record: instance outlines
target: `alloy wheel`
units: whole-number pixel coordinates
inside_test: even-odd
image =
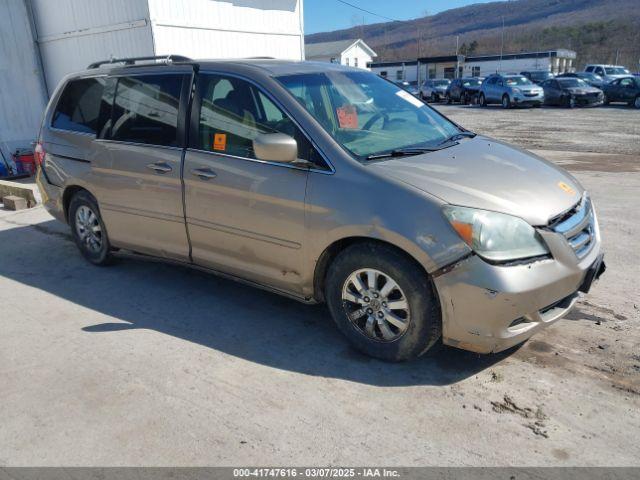
[[[85,205],[81,205],[76,211],[75,220],[75,227],[82,244],[89,250],[95,254],[101,250],[103,241],[102,236],[102,231],[98,217],[92,210],[91,208]]]
[[[397,340],[407,331],[410,321],[410,311],[408,299],[396,281],[387,274],[376,269],[366,268],[353,272],[345,281],[342,290],[342,303],[349,319],[355,328],[368,338],[383,342],[389,342]]]

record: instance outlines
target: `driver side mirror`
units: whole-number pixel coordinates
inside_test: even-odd
[[[298,152],[298,148],[296,140],[290,136],[282,133],[265,133],[257,136],[253,141],[253,148],[257,159],[261,160],[288,163],[293,163],[297,161]]]

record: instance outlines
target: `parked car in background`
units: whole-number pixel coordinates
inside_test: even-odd
[[[449,84],[445,93],[445,99],[447,103],[458,102],[469,104],[476,100],[483,80],[481,77],[464,77],[452,80],[450,84]]]
[[[393,82],[397,85],[410,93],[415,96],[419,96],[420,94],[420,89],[418,88],[417,81],[396,81],[398,82]]]
[[[557,75],[556,78],[578,78],[584,81],[588,84],[594,87],[601,89],[604,84],[606,83],[603,78],[596,74],[587,72],[568,72]]]
[[[534,83],[539,84],[549,79],[554,77],[554,74],[548,70],[539,70],[535,71],[524,71],[519,73],[524,76]]]
[[[604,97],[603,92],[599,89],[591,86],[579,78],[555,77],[543,82],[541,85],[544,90],[545,104],[552,105],[558,105],[572,108],[576,106],[595,106],[602,105]]]
[[[66,224],[81,254],[94,265],[110,264],[117,249],[129,250],[204,269],[308,303],[326,302],[335,323],[356,348],[370,355],[395,361],[418,357],[442,339],[442,343],[482,353],[502,351],[520,343],[567,314],[605,269],[597,218],[588,193],[575,178],[561,168],[523,150],[463,129],[397,86],[372,73],[326,63],[260,59],[204,61],[168,57],[147,59],[112,59],[65,78],[50,100],[37,141],[38,181],[46,210]],[[371,97],[368,112],[353,107]]]
[[[593,73],[602,77],[604,82],[608,83],[618,78],[626,77],[631,75],[631,73],[626,67],[622,66],[615,65],[595,64],[590,64],[586,66],[584,71],[588,73]]]
[[[424,82],[420,90],[420,94],[422,99],[431,101],[432,102],[439,102],[445,98],[446,92],[451,80],[447,79],[428,79],[424,81]]]
[[[615,102],[623,102],[640,110],[640,77],[629,76],[627,77],[617,79],[609,83],[603,87],[604,97],[604,103],[607,104]]]
[[[503,108],[509,108],[517,106],[529,106],[540,107],[544,102],[544,92],[542,88],[532,82],[524,76],[511,74],[506,75],[498,74],[493,74],[485,79],[481,86],[481,90],[479,96],[479,102],[481,106],[486,106],[489,104],[501,104]]]

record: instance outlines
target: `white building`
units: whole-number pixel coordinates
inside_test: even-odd
[[[513,54],[468,56],[458,55],[426,57],[411,61],[370,63],[370,69],[374,72],[393,80],[417,81],[421,82],[429,78],[453,78],[465,76],[485,77],[493,73],[519,73],[523,71],[544,70],[557,74],[575,70],[573,63],[576,57],[576,51],[561,49],[548,51],[536,52],[524,52]]]
[[[305,44],[305,56],[307,60],[327,62],[356,67],[364,69],[368,69],[368,65],[377,54],[361,39],[352,39],[339,41]]]
[[[68,73],[84,69],[92,62],[113,58],[175,54],[195,58],[234,58],[261,56],[298,60],[304,60],[303,0],[38,0],[0,0],[0,115],[0,149],[6,157],[18,147],[28,147],[35,138],[43,109],[48,98],[62,77]]]

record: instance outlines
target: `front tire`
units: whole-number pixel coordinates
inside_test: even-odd
[[[437,103],[438,101],[438,96],[433,92],[432,92],[430,97],[430,101],[433,103]]]
[[[355,348],[370,356],[389,361],[401,361],[418,357],[434,345],[441,338],[442,327],[440,311],[433,285],[423,270],[411,259],[401,252],[389,246],[371,243],[354,244],[341,252],[331,265],[328,272],[325,293],[329,309],[338,327]]]
[[[640,95],[637,95],[635,99],[632,104],[633,107],[637,109],[640,109]]]
[[[82,255],[89,261],[95,265],[103,266],[111,264],[113,261],[112,249],[109,241],[104,223],[101,217],[97,202],[94,197],[85,191],[80,191],[74,195],[69,206],[69,222],[75,242]]]
[[[511,108],[511,103],[510,99],[508,95],[503,95],[502,100],[502,106],[504,109],[508,109]]]

